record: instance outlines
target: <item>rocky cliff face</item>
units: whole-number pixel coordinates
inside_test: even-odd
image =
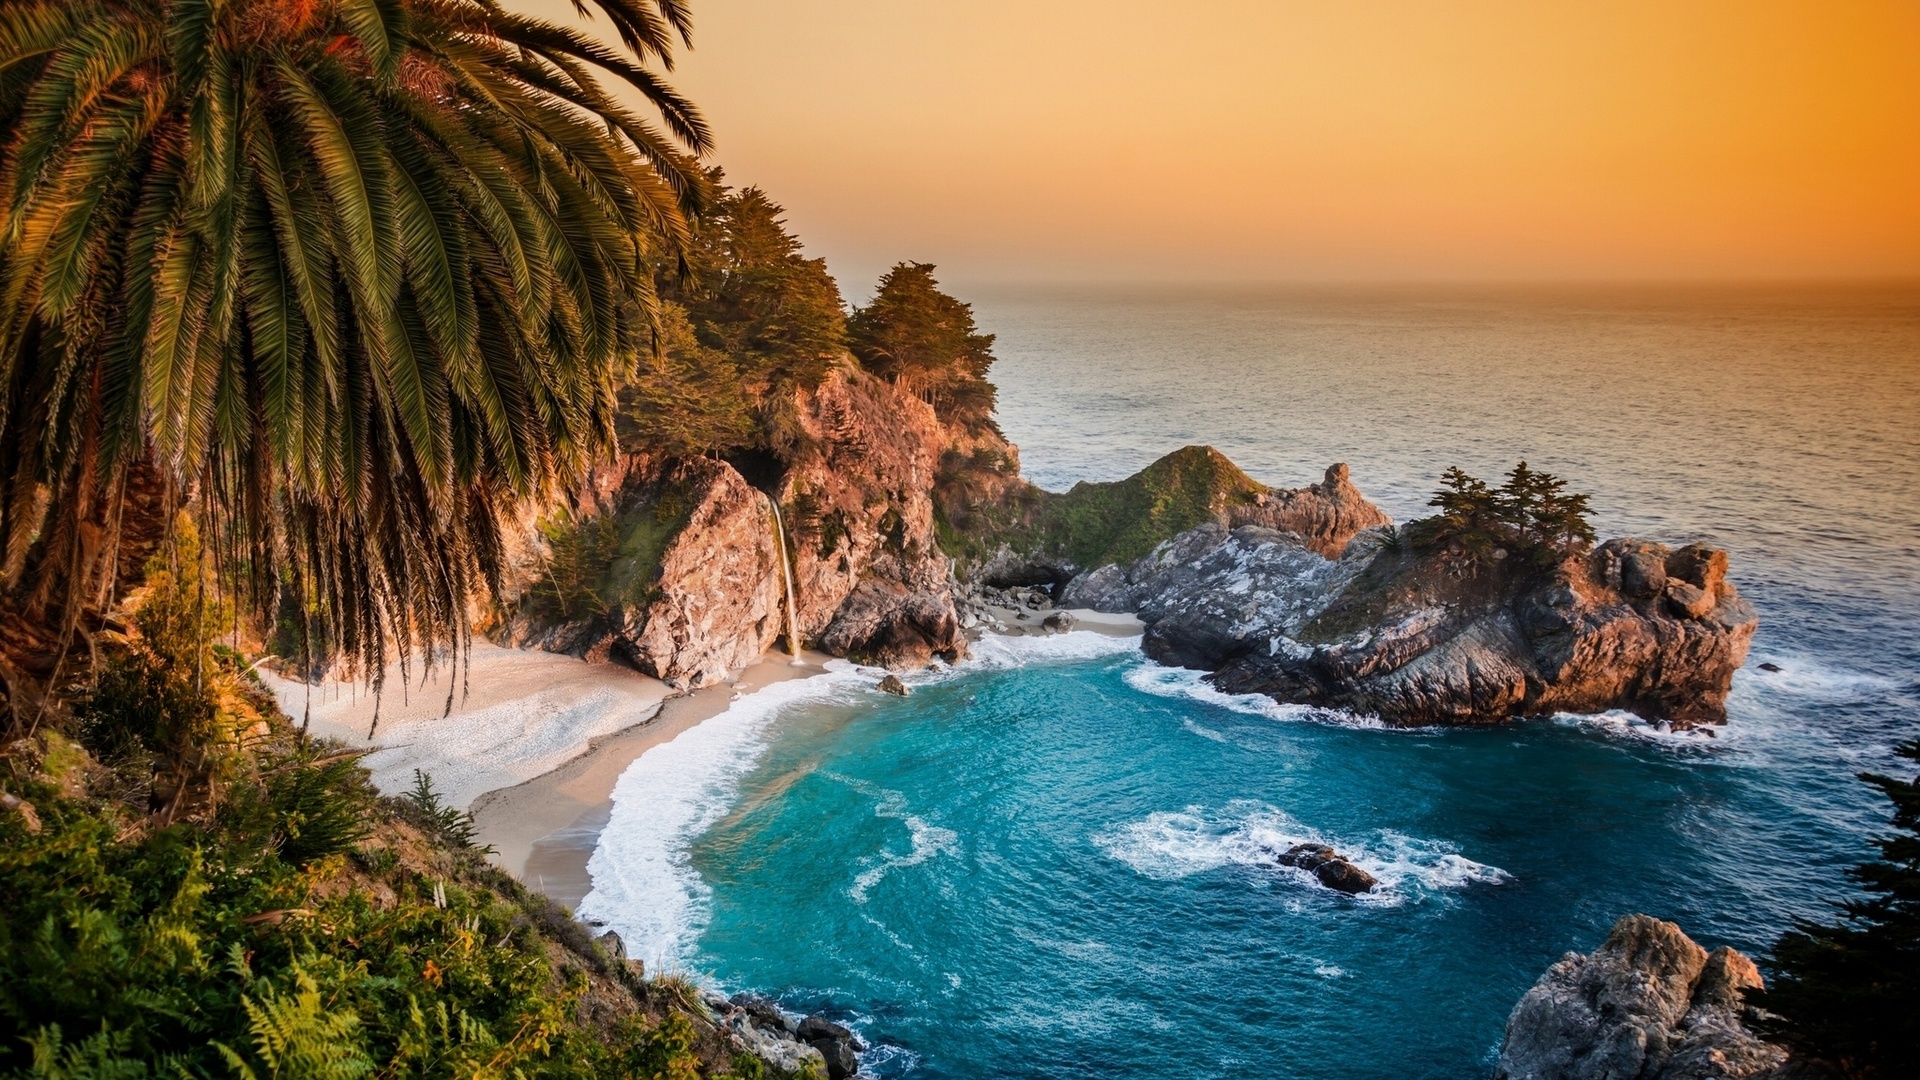
[[[792,551],[801,635],[830,652],[896,668],[923,666],[936,657],[954,661],[964,654],[967,644],[951,599],[949,567],[936,538],[932,494],[938,460],[954,438],[924,402],[871,375],[841,370],[801,398],[801,422],[808,437],[778,486],[794,542]]]
[[[1570,953],[1548,970],[1517,1004],[1509,1019],[1495,1074],[1496,1080],[1777,1080],[1811,1074],[1790,1062],[1784,1049],[1756,1038],[1744,1025],[1743,993],[1763,986],[1759,972],[1749,958],[1725,946],[1709,953],[1671,923],[1633,914],[1619,921],[1604,944],[1589,955]]]
[[[616,660],[679,686],[708,684],[762,656],[784,630],[783,596],[772,513],[766,496],[750,487],[735,469],[721,462],[695,459],[663,466],[635,465],[619,488],[603,494],[604,505],[571,533],[553,531],[543,546],[545,573],[521,588],[518,607],[500,633],[508,644],[574,654],[596,662]]]
[[[514,644],[621,662],[682,687],[707,684],[756,659],[785,636],[785,593],[772,502],[732,465],[706,458],[664,463],[630,461],[593,485],[573,516],[542,529],[521,528],[520,554],[509,561],[527,571],[507,590],[512,609],[495,634]],[[800,446],[775,467],[769,486],[781,504],[794,580],[796,622],[802,640],[826,651],[892,667],[923,666],[934,658],[957,659],[966,647],[951,597],[948,568],[934,535],[932,500],[935,463],[950,437],[926,404],[857,369],[842,369],[799,398]]]
[[[1081,575],[1127,565],[1151,554],[1156,546],[1199,526],[1256,526],[1292,534],[1308,549],[1336,558],[1356,533],[1391,521],[1353,486],[1344,463],[1329,467],[1322,483],[1298,489],[1275,489],[1256,482],[1212,447],[1190,446],[1168,454],[1128,479],[1105,483],[1082,483],[1059,495],[1036,488],[1014,476],[1011,482],[977,466],[942,478],[939,503],[949,525],[945,539],[969,581],[988,586],[1034,585],[1063,586]]]
[[[1172,540],[1138,563],[1083,574],[1066,586],[1063,603],[1106,610],[1136,610],[1148,624],[1144,648],[1156,661],[1213,671],[1213,683],[1226,692],[1265,694],[1281,701],[1345,709],[1402,724],[1493,722],[1520,715],[1624,709],[1680,728],[1723,722],[1732,673],[1743,663],[1758,618],[1726,577],[1726,553],[1696,545],[1676,550],[1637,540],[1615,540],[1556,566],[1472,566],[1440,554],[1416,555],[1383,530],[1362,533],[1335,559],[1323,559],[1299,536],[1256,527],[1203,526]]]

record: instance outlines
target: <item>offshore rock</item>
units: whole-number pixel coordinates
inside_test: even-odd
[[[1678,549],[1631,539],[1614,540],[1557,565],[1471,566],[1448,552],[1416,554],[1381,529],[1359,534],[1336,560],[1323,559],[1294,536],[1263,529],[1203,526],[1170,541],[1138,563],[1082,575],[1066,588],[1066,603],[1108,610],[1135,610],[1148,625],[1143,644],[1148,655],[1161,663],[1209,670],[1218,689],[1368,714],[1403,725],[1487,723],[1524,715],[1623,709],[1682,728],[1723,722],[1732,674],[1744,661],[1758,618],[1726,576],[1726,553],[1699,545]]]
[[[1274,852],[1274,859],[1280,865],[1298,868],[1313,873],[1324,887],[1352,895],[1371,891],[1378,882],[1372,875],[1336,852],[1332,847],[1320,844],[1302,843],[1293,846],[1284,852]]]
[[[1759,972],[1747,957],[1725,946],[1709,954],[1674,925],[1641,914],[1620,919],[1603,945],[1588,956],[1571,952],[1550,968],[1514,1008],[1507,1025],[1494,1080],[1783,1080],[1792,1070],[1786,1051],[1753,1035],[1743,1024],[1743,992],[1763,986]]]

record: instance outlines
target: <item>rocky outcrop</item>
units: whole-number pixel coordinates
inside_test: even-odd
[[[607,496],[607,508],[561,539],[567,550],[549,551],[547,574],[527,589],[502,635],[509,644],[577,654],[591,661],[617,660],[678,686],[704,686],[757,659],[774,644],[784,627],[782,586],[772,514],[766,496],[750,487],[736,470],[722,462],[696,458],[663,466],[633,468],[621,490]]]
[[[1264,656],[1258,650],[1219,659],[1213,680],[1222,690],[1371,714],[1398,724],[1471,723],[1560,712],[1591,713],[1622,709],[1678,729],[1723,723],[1733,673],[1743,663],[1758,621],[1755,612],[1725,577],[1725,553],[1697,546],[1676,551],[1642,541],[1616,540],[1546,570],[1529,567],[1464,571],[1438,558],[1386,549],[1296,635],[1277,635]]]
[[[933,496],[936,464],[951,435],[929,405],[873,376],[843,369],[801,397],[799,415],[805,437],[778,486],[792,538],[800,633],[826,651],[893,668],[921,667],[935,658],[955,660],[966,652],[966,640],[951,598],[949,566],[935,535]]]
[[[1143,648],[1161,663],[1208,670],[1219,689],[1374,715],[1397,725],[1483,723],[1524,715],[1623,709],[1678,728],[1723,722],[1732,675],[1744,660],[1758,618],[1726,576],[1726,553],[1697,545],[1676,550],[1636,540],[1616,540],[1548,567],[1517,557],[1480,567],[1442,552],[1419,554],[1385,530],[1362,532],[1337,559],[1324,559],[1294,534],[1253,527],[1203,526],[1172,540],[1138,563],[1083,574],[1067,585],[1062,603],[1112,611],[1133,610],[1148,624]]]
[[[730,1035],[736,1047],[757,1057],[782,1073],[802,1073],[809,1070],[830,1080],[846,1080],[856,1075],[859,1065],[858,1052],[867,1047],[851,1030],[818,1014],[797,1018],[782,1011],[774,1001],[754,994],[742,993],[729,997],[707,990],[700,997],[711,1021]]]
[[[1550,968],[1516,1006],[1508,1021],[1495,1075],[1496,1080],[1772,1080],[1809,1075],[1789,1062],[1786,1051],[1753,1035],[1744,1025],[1743,993],[1763,986],[1759,972],[1748,957],[1725,946],[1708,953],[1673,924],[1642,915],[1630,915],[1618,922],[1603,945],[1589,955],[1570,953]]]
[[[1330,466],[1321,483],[1298,489],[1276,489],[1257,483],[1211,446],[1189,446],[1164,456],[1131,477],[1115,482],[1078,484],[1065,493],[1050,493],[1023,483],[1011,487],[975,468],[954,472],[950,461],[939,488],[940,505],[952,528],[948,539],[967,581],[993,587],[1042,584],[1057,588],[1085,573],[1129,565],[1188,530],[1211,524],[1226,529],[1253,525],[1294,535],[1306,549],[1337,558],[1354,535],[1391,521],[1352,484],[1345,464]]]
[[[1282,851],[1269,849],[1268,853],[1276,864],[1300,869],[1312,873],[1321,884],[1328,888],[1351,895],[1370,892],[1378,882],[1372,875],[1335,851],[1332,847],[1323,844],[1301,843]]]
[[[1256,495],[1251,502],[1229,508],[1227,524],[1235,527],[1253,525],[1293,535],[1308,549],[1333,560],[1340,557],[1351,538],[1366,530],[1392,524],[1391,518],[1366,498],[1350,480],[1348,465],[1338,462],[1327,469],[1322,482],[1299,489],[1268,489]]]
[[[785,635],[785,590],[771,498],[730,463],[701,458],[663,463],[632,461],[588,489],[573,513],[541,531],[528,524],[508,560],[520,581],[505,590],[512,608],[495,633],[509,643],[625,663],[678,686],[704,686],[757,659]],[[758,463],[785,519],[799,636],[824,651],[896,669],[964,655],[966,641],[953,605],[949,571],[935,536],[932,494],[935,463],[949,434],[924,402],[858,370],[841,369],[798,399],[795,447],[784,460]]]

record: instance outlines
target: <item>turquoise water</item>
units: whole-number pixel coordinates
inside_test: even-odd
[[[979,305],[1000,343],[1004,423],[1044,483],[1121,475],[1179,442],[1215,442],[1268,482],[1300,483],[1337,458],[1397,517],[1415,514],[1429,474],[1455,461],[1482,470],[1521,454],[1595,492],[1604,528],[1729,546],[1736,580],[1761,609],[1764,625],[1717,738],[1663,735],[1623,717],[1541,719],[1494,730],[1393,732],[1357,718],[1226,697],[1141,657],[1133,642],[1089,635],[983,643],[974,663],[920,676],[914,696],[891,699],[853,668],[774,688],[645,756],[620,781],[583,914],[608,920],[640,954],[731,989],[755,989],[850,1020],[874,1045],[864,1067],[878,1077],[1485,1076],[1512,1003],[1563,950],[1592,948],[1618,916],[1638,910],[1677,920],[1700,941],[1760,951],[1796,916],[1818,916],[1885,817],[1853,771],[1892,767],[1891,743],[1920,732],[1920,474],[1920,303],[1897,293],[1854,296],[1527,299],[1454,297],[1025,298]],[[1349,899],[1259,859],[1260,849],[1310,839],[1332,843],[1382,879],[1378,895]]]

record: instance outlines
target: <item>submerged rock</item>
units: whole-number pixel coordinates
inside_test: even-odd
[[[1708,953],[1673,924],[1640,914],[1621,918],[1603,945],[1589,955],[1570,953],[1550,968],[1516,1006],[1508,1021],[1494,1080],[1784,1080],[1791,1068],[1786,1050],[1755,1037],[1744,1025],[1742,993],[1764,985],[1757,969],[1746,956],[1726,946]]]

